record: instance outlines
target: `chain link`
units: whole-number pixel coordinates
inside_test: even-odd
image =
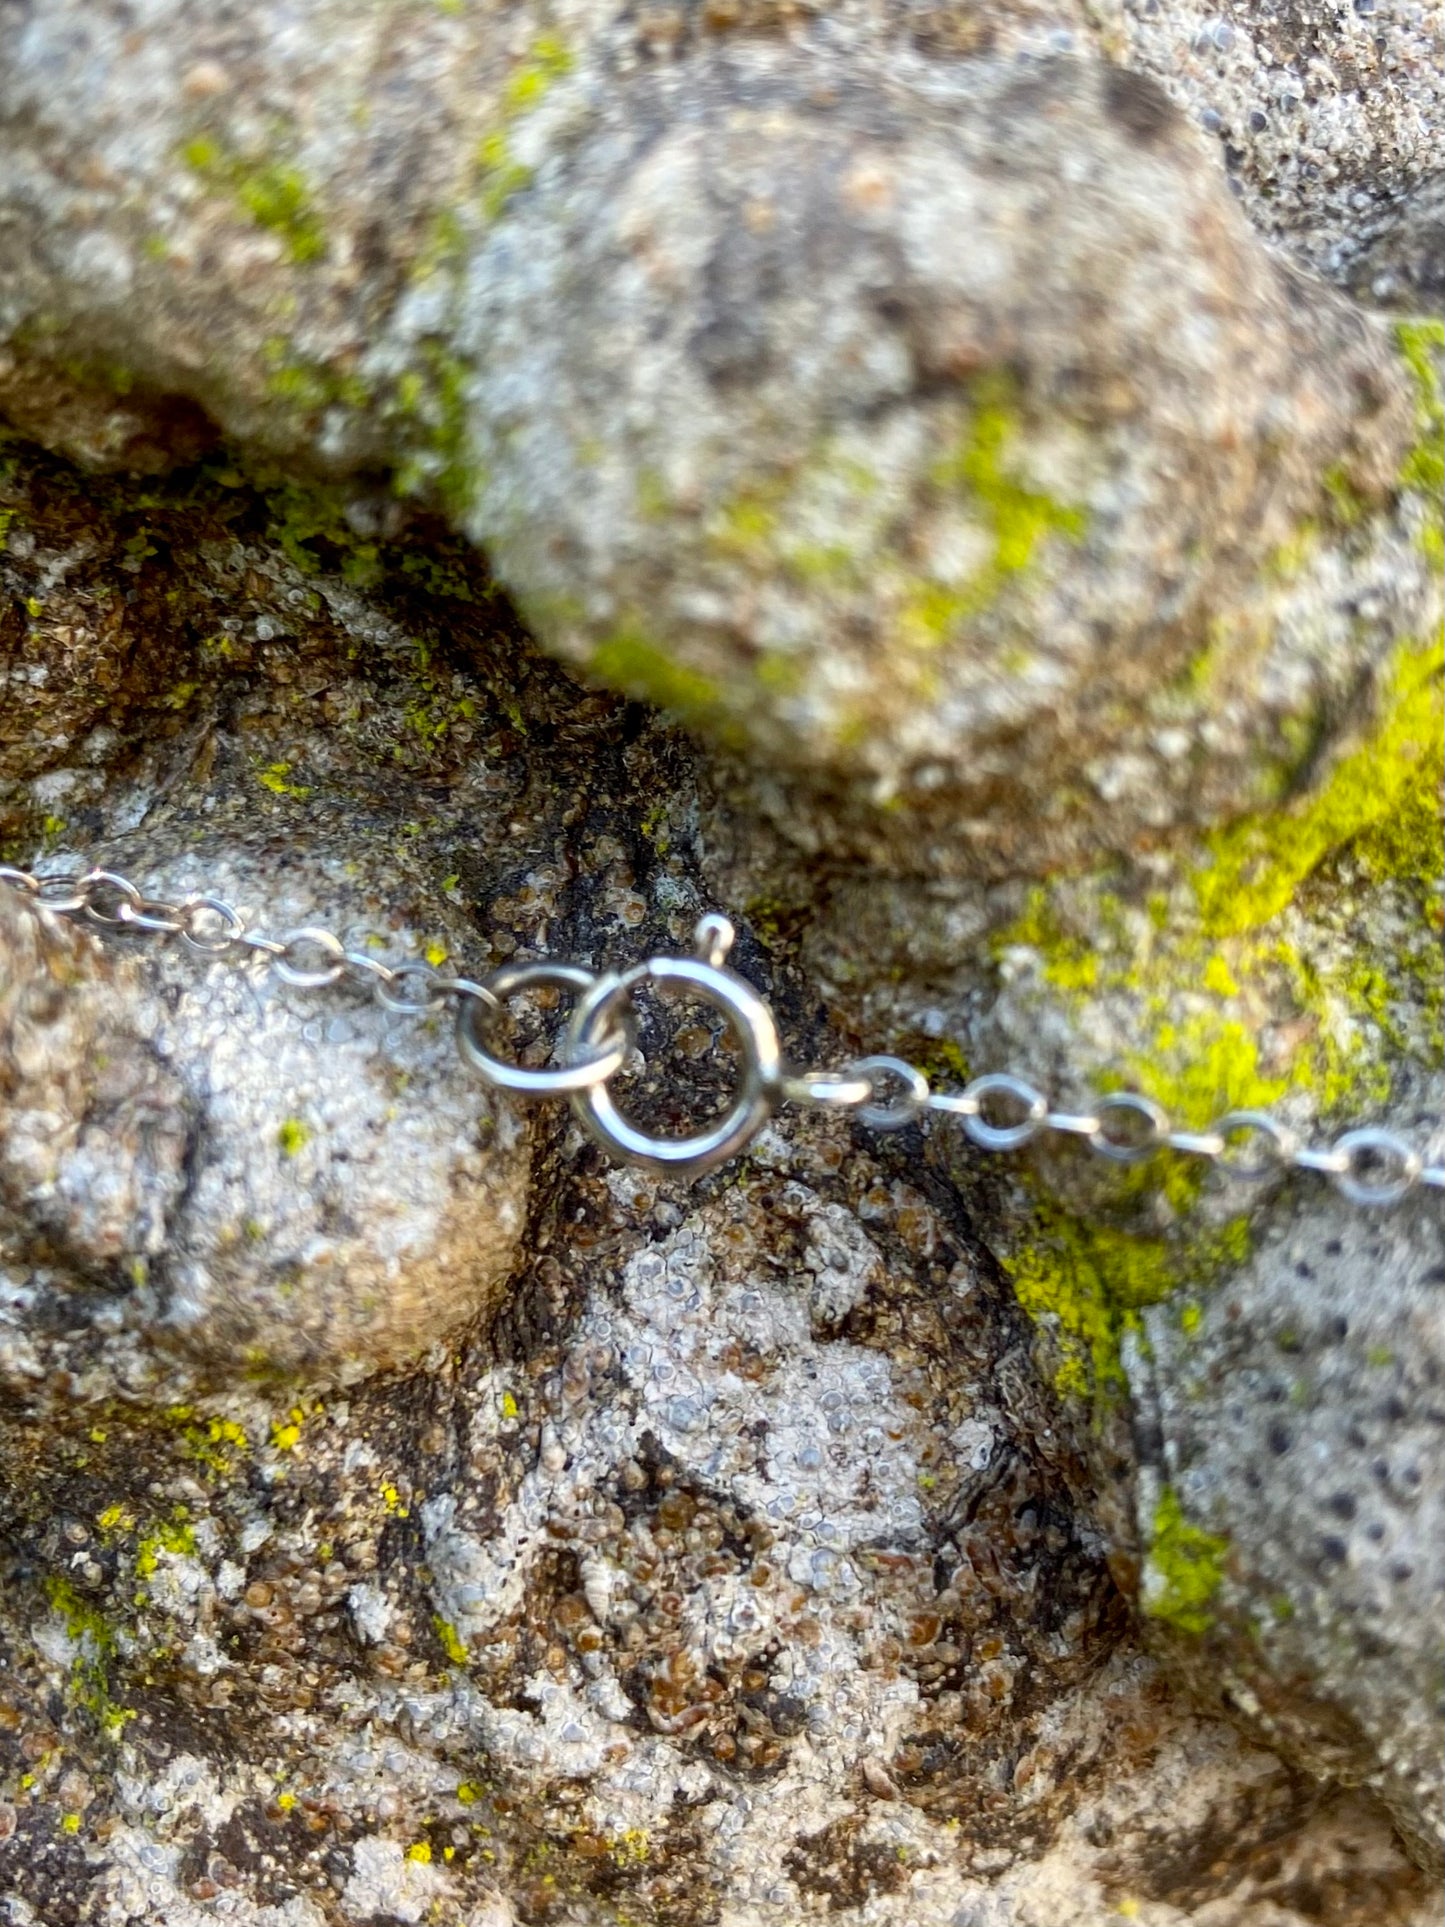
[[[1016,1151],[1045,1134],[1077,1139],[1102,1160],[1133,1167],[1165,1151],[1211,1163],[1232,1181],[1261,1181],[1292,1170],[1326,1177],[1349,1202],[1366,1208],[1396,1205],[1418,1186],[1445,1192],[1445,1163],[1427,1164],[1419,1151],[1394,1131],[1372,1126],[1349,1128],[1324,1147],[1307,1145],[1283,1122],[1262,1110],[1231,1110],[1201,1132],[1175,1128],[1164,1107],[1142,1092],[1112,1091],[1084,1111],[1054,1110],[1045,1092],[1015,1072],[988,1072],[958,1090],[934,1090],[923,1070],[898,1057],[880,1053],[856,1059],[840,1071],[785,1068],[770,1010],[752,987],[725,966],[735,933],[726,919],[713,913],[698,922],[693,958],[653,958],[618,975],[545,960],[508,964],[481,981],[441,974],[421,959],[387,963],[363,950],[348,950],[331,930],[308,924],[276,937],[248,928],[240,911],[216,894],[192,893],[176,902],[151,896],[124,875],[99,867],[76,874],[41,874],[0,864],[0,883],[52,915],[81,919],[102,930],[179,939],[203,958],[248,957],[294,988],[319,991],[347,981],[392,1014],[423,1018],[455,1005],[457,1041],[462,1059],[490,1085],[524,1096],[569,1096],[583,1123],[613,1155],[676,1175],[692,1175],[737,1154],[783,1102],[848,1112],[874,1131],[898,1131],[933,1114],[959,1120],[970,1141],[984,1151]],[[605,1088],[636,1054],[632,992],[649,980],[663,993],[691,995],[720,1009],[743,1047],[743,1074],[737,1102],[721,1123],[688,1138],[652,1138],[623,1119]],[[561,1062],[542,1069],[498,1055],[493,1036],[511,999],[538,988],[570,994],[577,1002],[554,1054]]]

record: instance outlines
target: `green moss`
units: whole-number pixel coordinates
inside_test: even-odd
[[[319,259],[325,252],[324,230],[305,179],[297,168],[273,157],[254,159],[224,147],[211,136],[200,136],[186,143],[180,154],[185,166],[211,189],[226,195],[255,225],[279,235],[292,262],[303,264]]]
[[[1209,1608],[1224,1579],[1224,1561],[1229,1549],[1229,1539],[1207,1532],[1187,1521],[1176,1491],[1166,1486],[1161,1494],[1154,1515],[1151,1544],[1147,1556],[1143,1604],[1145,1613],[1192,1637],[1207,1633],[1214,1621]]]
[[[282,1156],[289,1159],[297,1156],[310,1140],[312,1135],[308,1126],[298,1118],[291,1117],[284,1120],[277,1130],[276,1141]]]
[[[1196,874],[1194,885],[1204,929],[1217,937],[1260,928],[1291,902],[1301,883],[1330,855],[1398,811],[1418,771],[1440,744],[1442,711],[1442,669],[1439,649],[1408,646],[1399,651],[1391,668],[1382,705],[1384,721],[1367,742],[1337,763],[1322,787],[1295,805],[1248,817],[1214,834],[1208,841],[1209,861]]]

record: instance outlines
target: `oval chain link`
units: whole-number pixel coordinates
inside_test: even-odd
[[[442,975],[418,958],[388,964],[317,926],[299,927],[278,938],[247,929],[241,912],[218,895],[194,892],[175,902],[149,895],[130,879],[106,868],[46,875],[0,864],[0,883],[54,915],[81,918],[106,931],[179,938],[191,952],[214,959],[233,953],[259,958],[280,980],[297,989],[320,990],[349,979],[388,1013],[419,1017],[436,1014],[455,1000],[459,1054],[489,1084],[522,1096],[566,1096],[593,1113],[594,1132],[613,1154],[687,1174],[737,1152],[781,1102],[848,1112],[874,1131],[899,1131],[930,1113],[957,1118],[975,1146],[998,1152],[1019,1150],[1044,1133],[1080,1140],[1101,1159],[1131,1167],[1165,1151],[1210,1162],[1232,1181],[1259,1181],[1293,1170],[1326,1177],[1349,1202],[1366,1208],[1395,1205],[1418,1187],[1445,1192],[1445,1163],[1427,1164],[1418,1149],[1392,1130],[1354,1126],[1323,1147],[1303,1144],[1292,1129],[1265,1111],[1228,1111],[1202,1132],[1175,1128],[1163,1106],[1143,1093],[1120,1091],[1101,1096],[1089,1111],[1054,1110],[1040,1088],[1015,1073],[993,1072],[974,1079],[960,1091],[934,1091],[924,1071],[896,1056],[877,1054],[856,1059],[840,1071],[780,1069],[769,1014],[753,988],[724,968],[732,927],[718,915],[702,918],[696,936],[700,963],[658,958],[619,978],[548,960],[506,966],[484,981]],[[603,1092],[634,1051],[631,1018],[612,1009],[623,987],[650,975],[698,980],[691,988],[749,1022],[764,1042],[762,1073],[745,1050],[744,1087],[728,1129],[687,1140],[650,1140],[620,1117]],[[532,1069],[500,1057],[482,1043],[479,1028],[501,1022],[506,1000],[535,985],[566,991],[578,997],[578,1014],[560,1041],[558,1067]]]

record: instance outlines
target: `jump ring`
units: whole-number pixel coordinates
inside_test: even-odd
[[[1045,1095],[1023,1079],[1008,1073],[992,1073],[974,1079],[962,1094],[963,1103],[972,1104],[971,1112],[960,1107],[965,1132],[973,1142],[988,1150],[1003,1151],[1020,1148],[1032,1140],[1047,1118],[1048,1106]],[[1011,1097],[1025,1106],[1025,1117],[1011,1126],[990,1125],[983,1117],[981,1108],[984,1098],[996,1093]]]
[[[476,987],[481,994],[464,993],[457,1012],[457,1043],[463,1058],[492,1085],[526,1095],[541,1096],[589,1091],[618,1072],[632,1048],[631,1032],[616,1036],[599,1051],[579,1059],[571,1058],[556,1069],[531,1069],[497,1057],[483,1046],[477,1035],[477,1019],[484,1006],[489,1015],[510,997],[537,984],[575,992],[580,998],[599,981],[592,973],[578,966],[544,961],[507,966],[493,974],[486,985]]]
[[[782,1079],[782,1093],[785,1099],[798,1104],[818,1108],[856,1109],[867,1104],[873,1093],[871,1078],[851,1072],[814,1072],[789,1074]]]
[[[1211,1125],[1211,1134],[1222,1139],[1227,1149],[1219,1155],[1218,1166],[1227,1176],[1245,1181],[1263,1180],[1294,1156],[1297,1145],[1295,1135],[1268,1113],[1255,1110],[1240,1110],[1226,1114]],[[1246,1131],[1256,1132],[1267,1139],[1272,1148],[1265,1160],[1241,1164],[1230,1159],[1227,1154],[1228,1141],[1233,1135]]]
[[[118,909],[118,920],[127,927],[153,934],[172,935],[181,933],[185,927],[183,921],[176,920],[181,916],[182,907],[163,900],[141,896],[135,901],[123,900]]]
[[[195,954],[206,956],[219,956],[238,942],[245,941],[244,919],[235,908],[220,898],[204,894],[193,894],[186,897],[179,908],[184,923],[180,933],[184,944]],[[223,927],[221,934],[208,937],[201,933],[198,923],[200,913],[210,913],[220,919]]]
[[[1122,1142],[1109,1138],[1103,1130],[1091,1141],[1093,1150],[1106,1159],[1122,1165],[1133,1165],[1143,1162],[1153,1155],[1166,1140],[1169,1127],[1169,1118],[1163,1107],[1150,1098],[1137,1093],[1121,1092],[1107,1095],[1099,1100],[1097,1107],[1102,1119],[1113,1112],[1143,1118],[1148,1134],[1135,1143]]]
[[[301,988],[323,988],[335,983],[345,970],[345,951],[339,939],[331,932],[318,927],[308,926],[287,932],[279,941],[282,949],[274,957],[273,969],[283,982]],[[320,969],[302,969],[291,962],[289,954],[293,947],[309,941],[335,961]]]
[[[395,1014],[414,1016],[426,1015],[442,1007],[445,998],[434,993],[438,980],[431,966],[419,960],[408,960],[392,966],[384,979],[378,975],[373,986],[373,999],[384,1009]],[[414,978],[426,987],[427,994],[422,999],[393,994],[393,986]]]
[[[922,1071],[905,1060],[888,1054],[876,1054],[854,1060],[848,1067],[847,1075],[868,1079],[871,1093],[876,1095],[878,1077],[891,1077],[901,1082],[904,1088],[896,1098],[887,1101],[866,1103],[857,1110],[859,1121],[874,1130],[888,1132],[904,1128],[916,1120],[927,1107],[930,1099],[929,1081]]]
[[[1387,1130],[1367,1127],[1348,1131],[1335,1141],[1334,1149],[1348,1159],[1346,1171],[1334,1175],[1334,1183],[1343,1196],[1356,1205],[1392,1205],[1403,1199],[1419,1179],[1423,1168],[1423,1160],[1413,1148]],[[1364,1181],[1354,1174],[1361,1158],[1356,1154],[1375,1152],[1395,1161],[1395,1175],[1375,1184]]]
[[[89,891],[86,879],[71,872],[37,877],[34,898],[41,905],[56,914],[68,914],[85,910],[89,900]]]
[[[33,898],[38,894],[39,884],[37,878],[30,873],[11,866],[0,865],[0,882],[18,890]]]
[[[92,868],[79,879],[77,887],[85,890],[84,914],[88,920],[101,927],[116,928],[126,921],[122,912],[111,914],[97,908],[92,898],[97,886],[108,886],[119,893],[122,905],[139,906],[143,901],[141,893],[135,884],[125,877],[101,868]]]

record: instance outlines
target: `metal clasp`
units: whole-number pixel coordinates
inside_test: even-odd
[[[783,1068],[779,1039],[770,1008],[753,987],[724,965],[736,934],[727,918],[711,913],[697,924],[693,957],[653,957],[621,973],[611,972],[598,979],[578,1002],[568,1029],[565,1052],[572,1060],[596,1057],[600,1047],[614,1038],[632,992],[644,982],[689,993],[723,1012],[741,1048],[743,1069],[735,1101],[727,1114],[709,1129],[683,1138],[659,1138],[636,1128],[621,1115],[604,1081],[572,1095],[574,1109],[591,1136],[609,1153],[662,1174],[694,1177],[741,1152],[768,1120],[783,1098]]]

